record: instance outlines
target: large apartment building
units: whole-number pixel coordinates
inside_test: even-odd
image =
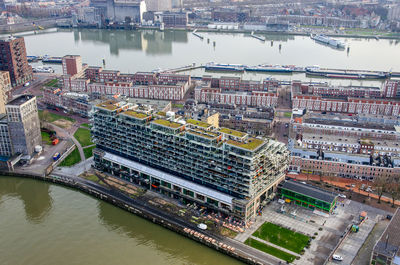
[[[399,142],[400,136],[399,128],[400,118],[369,115],[361,114],[349,116],[344,114],[324,114],[311,112],[306,114],[301,117],[294,117],[291,123],[289,147],[291,154],[290,170],[304,173],[317,174],[367,180],[372,180],[379,176],[397,177],[400,173],[400,146]]]
[[[107,101],[94,106],[92,134],[97,147],[94,153],[95,167],[101,170],[160,192],[173,198],[194,202],[224,213],[235,216],[246,222],[255,216],[256,212],[263,201],[268,199],[275,193],[277,184],[284,178],[289,158],[287,149],[284,144],[271,140],[264,140],[252,137],[245,133],[225,128],[215,128],[207,123],[189,119],[185,120],[171,116],[167,118],[159,114],[135,110],[129,102]]]
[[[191,75],[187,75],[168,73],[138,72],[134,74],[124,74],[117,70],[105,70],[101,67],[88,66],[82,63],[81,57],[77,55],[68,55],[63,58],[63,90],[75,92],[94,93],[104,95],[121,95],[129,97],[154,99],[159,100],[182,100],[184,97],[191,83]]]
[[[32,67],[28,64],[25,46],[24,37],[8,37],[8,38],[0,40],[0,70],[9,72],[11,83],[13,87],[16,86],[21,85],[32,79],[33,75],[32,71]]]

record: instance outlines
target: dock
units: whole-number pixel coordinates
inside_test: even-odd
[[[266,41],[266,38],[261,36],[255,35],[253,30],[250,35],[252,37],[264,42]]]
[[[196,64],[194,63],[192,64],[180,67],[174,68],[163,70],[160,72],[176,73],[180,72],[193,70],[196,69],[204,68],[204,66],[200,65],[196,66]]]
[[[204,37],[197,33],[197,29],[196,29],[191,33],[194,35],[198,37],[202,40],[204,39]]]

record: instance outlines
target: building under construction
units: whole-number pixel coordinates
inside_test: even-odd
[[[237,217],[247,222],[253,217],[260,206],[274,195],[278,183],[284,179],[288,161],[288,152],[284,144],[271,140],[265,140],[252,137],[245,133],[225,128],[216,128],[207,123],[191,119],[185,120],[175,116],[173,112],[165,113],[155,113],[128,102],[105,101],[95,106],[93,112],[93,120],[92,135],[97,147],[94,152],[95,167],[103,171],[185,202],[195,202],[208,208]]]

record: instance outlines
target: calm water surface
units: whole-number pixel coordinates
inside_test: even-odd
[[[223,63],[236,63],[250,65],[255,65],[263,63],[287,65],[308,66],[315,65],[332,68],[389,71],[400,71],[400,47],[399,40],[347,38],[341,38],[350,48],[349,52],[345,50],[339,50],[317,43],[306,36],[274,35],[266,35],[267,41],[263,42],[251,37],[247,34],[215,33],[201,33],[206,39],[201,40],[189,32],[183,31],[159,31],[149,30],[133,31],[88,29],[54,30],[38,34],[26,34],[25,39],[28,55],[43,55],[62,56],[68,54],[79,54],[83,56],[83,61],[91,65],[101,66],[104,57],[107,69],[117,69],[123,72],[132,73],[139,71],[150,71],[156,69],[168,69],[194,63],[198,65],[212,61]],[[326,81],[337,84],[358,84],[369,85],[380,84],[380,81],[367,81],[322,79]],[[303,73],[293,75],[280,75],[276,77],[283,80],[290,80],[297,79],[315,81],[320,81],[320,79],[306,77]],[[243,75],[247,79],[260,80],[267,75],[263,74],[247,73]],[[204,70],[194,70],[190,74],[202,76]],[[215,40],[216,46],[212,46]],[[61,66],[55,66],[58,70]],[[220,72],[213,75],[221,75]]]
[[[237,261],[131,214],[113,206],[76,191],[34,180],[5,177],[0,177],[0,264],[5,265],[60,265],[83,264],[87,265],[116,264],[120,265],[133,264],[241,264]]]

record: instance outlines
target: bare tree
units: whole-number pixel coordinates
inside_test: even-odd
[[[382,174],[382,175],[375,177],[373,185],[375,188],[377,192],[378,198],[378,203],[380,203],[381,199],[381,198],[383,194],[386,190],[388,185],[388,180],[387,176]]]
[[[395,201],[400,198],[400,183],[396,181],[388,184],[388,188],[387,189],[390,195],[391,195],[392,201],[392,207],[395,207]]]

